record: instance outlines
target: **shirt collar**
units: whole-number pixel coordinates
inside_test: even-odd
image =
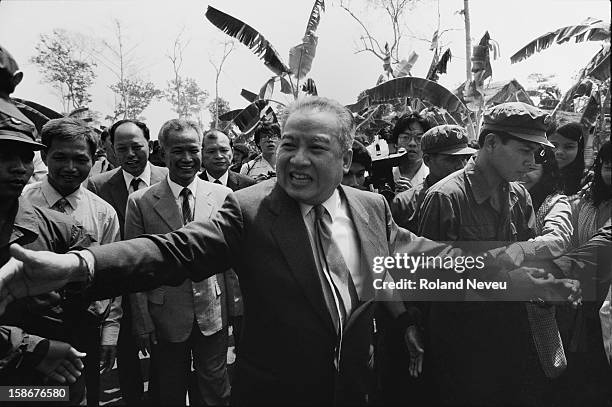
[[[126,186],[126,189],[129,191],[131,181],[135,178],[139,178],[145,183],[147,187],[151,185],[151,169],[150,164],[148,161],[142,173],[136,177],[126,171],[122,170],[123,175]]]
[[[170,175],[168,173],[167,180],[175,200],[179,199],[180,194],[184,187],[176,183],[170,179]],[[194,179],[187,187],[191,192],[194,197],[196,196],[197,186],[197,181],[198,177],[196,176]]]
[[[336,188],[331,196],[325,201],[322,204],[328,212],[333,223],[337,213],[340,209],[341,204],[341,200],[340,195],[337,188]],[[308,215],[314,206],[309,204],[299,203],[301,212],[304,218]]]
[[[227,186],[229,171],[227,171],[218,179],[222,184],[222,185]],[[207,179],[211,182],[213,182],[218,178],[216,178],[206,171],[206,175]]]
[[[64,198],[69,204],[73,210],[77,208],[78,202],[81,198],[83,194],[82,186],[72,193],[64,197],[50,184],[47,177],[42,181],[41,188],[41,192],[47,203],[49,208],[52,208],[60,199]]]
[[[468,184],[469,184],[475,199],[478,204],[482,203],[493,195],[495,192],[504,187],[504,183],[509,184],[502,180],[502,184],[495,187],[490,186],[482,168],[476,165],[474,158],[472,156],[464,169]]]

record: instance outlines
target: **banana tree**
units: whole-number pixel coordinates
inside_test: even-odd
[[[289,64],[285,63],[272,45],[259,31],[238,19],[210,6],[206,12],[206,18],[214,25],[230,36],[235,38],[247,47],[264,61],[264,64],[275,74],[261,88],[258,95],[259,99],[269,99],[273,94],[276,82],[280,82],[280,92],[290,94],[297,98],[300,91],[300,81],[304,79],[311,69],[316,52],[318,38],[315,34],[320,21],[321,15],[325,10],[324,0],[315,0],[313,7],[308,19],[304,36],[301,43],[291,48],[289,52]]]

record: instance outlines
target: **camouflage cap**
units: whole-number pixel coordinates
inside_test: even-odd
[[[493,107],[486,110],[484,114],[484,121],[481,134],[486,131],[498,131],[507,133],[514,137],[531,142],[551,147],[554,146],[547,140],[546,133],[547,125],[550,119],[549,114],[540,109],[522,102],[506,102]]]
[[[14,141],[29,144],[33,150],[40,150],[44,148],[44,145],[35,141],[37,133],[36,129],[33,123],[19,111],[15,105],[9,101],[0,97],[0,141]]]
[[[421,139],[421,148],[424,153],[432,154],[461,155],[470,155],[476,153],[476,150],[468,146],[468,141],[467,132],[463,127],[456,125],[440,125],[432,128],[425,133]]]

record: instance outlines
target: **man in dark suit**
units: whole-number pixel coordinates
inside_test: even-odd
[[[139,189],[143,189],[160,181],[167,175],[167,169],[155,166],[148,162],[149,154],[148,144],[150,137],[148,126],[141,122],[127,119],[116,122],[110,129],[109,134],[119,168],[89,178],[87,188],[109,203],[116,210],[119,220],[122,238],[124,237],[125,215],[128,195]],[[141,401],[144,390],[137,345],[132,334],[132,320],[129,296],[125,295],[122,299],[122,306],[124,313],[121,325],[117,349],[117,360],[119,372],[119,381],[124,400],[130,405]]]
[[[202,164],[203,170],[200,176],[201,179],[227,186],[234,191],[240,190],[256,183],[252,178],[230,170],[230,166],[232,162],[233,156],[232,142],[227,135],[218,130],[210,130],[204,134],[202,156]],[[242,321],[244,312],[243,307],[243,301],[238,279],[233,270],[228,270],[225,274],[228,291],[228,314],[234,339],[235,350],[237,351],[242,325]]]
[[[278,151],[278,178],[229,194],[223,206],[210,221],[193,223],[170,234],[148,236],[98,247],[67,255],[26,251],[15,245],[11,250],[17,258],[0,271],[0,308],[13,298],[49,289],[68,281],[87,282],[92,295],[112,295],[119,292],[142,290],[164,284],[178,285],[188,276],[196,282],[232,265],[240,278],[245,302],[244,323],[232,394],[234,404],[360,404],[367,403],[374,300],[389,299],[390,290],[375,290],[373,282],[384,278],[384,271],[372,267],[379,257],[402,253],[430,256],[454,255],[447,246],[424,239],[396,226],[383,196],[341,186],[342,175],[350,169],[355,124],[350,111],[334,101],[317,96],[298,100],[289,106],[284,118],[283,135]],[[384,303],[408,327],[413,326],[417,316],[401,311],[403,304],[394,301]],[[414,339],[406,328],[407,345],[414,347]]]

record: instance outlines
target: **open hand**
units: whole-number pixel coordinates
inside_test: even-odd
[[[80,375],[84,366],[81,359],[87,355],[78,351],[72,347],[67,343],[53,340],[49,340],[49,350],[43,359],[35,368],[38,372],[55,381],[61,383],[74,383]]]
[[[26,249],[17,244],[12,244],[10,248],[10,253],[13,257],[0,269],[0,315],[4,312],[6,306],[14,299],[37,295],[58,289],[66,285],[79,268],[79,257],[73,254],[57,254],[46,251],[34,251]]]

